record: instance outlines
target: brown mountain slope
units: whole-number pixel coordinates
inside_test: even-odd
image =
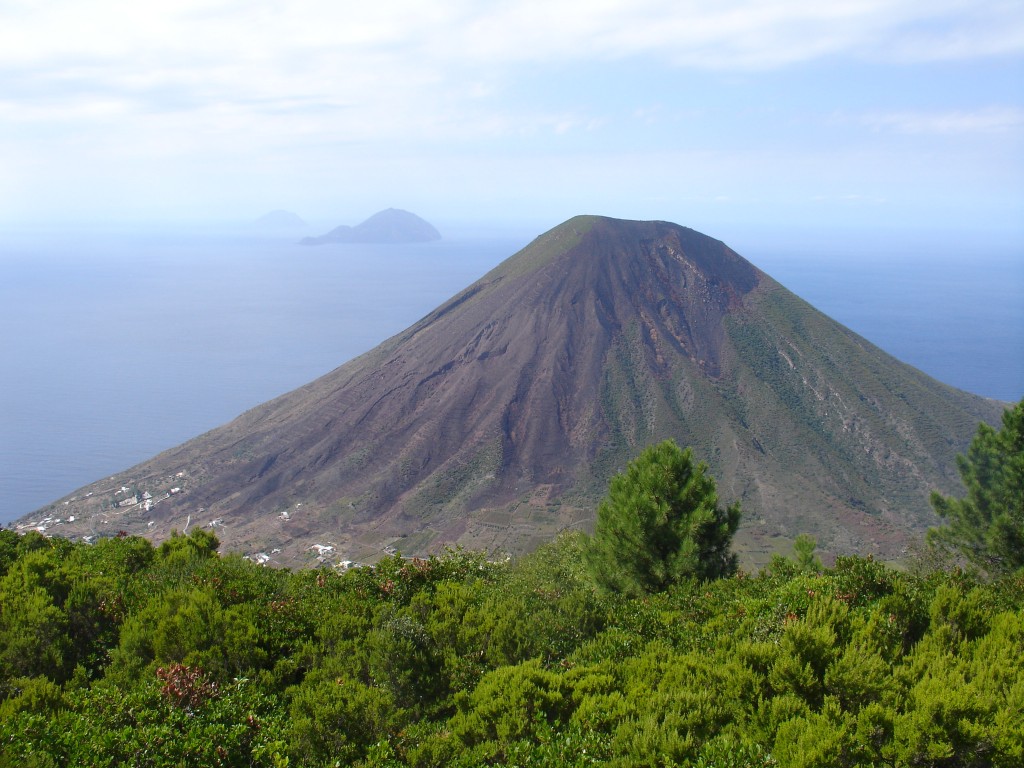
[[[755,564],[800,532],[813,532],[826,552],[865,552],[893,558],[933,520],[926,500],[929,489],[956,490],[955,453],[963,451],[980,420],[997,421],[1002,405],[947,387],[900,363],[795,297],[720,242],[674,224],[577,217],[550,231],[404,332],[312,383],[244,414],[239,419],[123,473],[116,481],[83,489],[69,506],[77,521],[64,532],[141,532],[159,538],[187,524],[214,524],[227,549],[270,552],[282,563],[311,559],[311,545],[332,546],[331,559],[370,560],[388,544],[414,555],[451,543],[513,552],[531,548],[564,527],[588,525],[609,477],[647,444],[670,435],[710,463],[724,501],[742,500],[746,520],[738,542]],[[154,497],[131,505],[134,491]]]

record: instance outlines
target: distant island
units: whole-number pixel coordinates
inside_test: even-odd
[[[319,237],[305,237],[300,242],[304,245],[318,245],[336,243],[371,243],[392,244],[429,242],[441,239],[441,234],[429,223],[415,214],[399,209],[389,208],[375,214],[360,224],[354,226],[342,225]]]
[[[257,229],[280,231],[302,229],[307,226],[306,222],[299,216],[291,211],[283,210],[274,210],[254,220],[253,224]]]

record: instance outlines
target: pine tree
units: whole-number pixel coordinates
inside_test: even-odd
[[[1024,399],[1017,406],[1004,412],[1000,431],[984,423],[980,424],[966,455],[957,456],[957,467],[968,494],[962,499],[945,497],[936,492],[932,492],[931,503],[936,512],[948,521],[946,525],[929,532],[929,541],[962,554],[968,561],[993,575],[1012,572],[1024,566]]]
[[[812,573],[822,570],[823,565],[820,559],[815,553],[817,542],[815,538],[809,534],[801,533],[796,538],[793,545],[796,562],[796,566],[799,572],[804,573]]]
[[[694,464],[690,449],[683,450],[672,440],[650,447],[628,465],[626,471],[612,478],[607,496],[599,505],[595,534],[588,543],[586,557],[588,567],[598,586],[633,596],[661,590],[686,578],[711,579],[730,574],[736,570],[736,556],[730,552],[731,539],[739,524],[740,512],[738,502],[724,511],[720,508],[714,479],[706,474],[707,467],[702,463]]]

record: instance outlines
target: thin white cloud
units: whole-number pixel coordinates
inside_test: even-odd
[[[372,3],[301,0],[282,2],[211,2],[207,0],[152,0],[144,4],[112,0],[61,0],[21,5],[20,11],[0,10],[0,62],[24,64],[84,58],[146,68],[165,56],[180,64],[228,61],[256,66],[294,64],[298,72],[325,56],[356,62],[371,52],[395,61],[409,55],[422,65],[426,60],[508,62],[652,55],[692,67],[734,69],[784,65],[830,54],[928,60],[1019,53],[1024,49],[1024,15],[1014,3],[1003,0],[844,0],[815,4],[800,0],[513,0],[509,2],[442,0],[376,0]]]
[[[1002,0],[841,0],[815,4],[800,0],[515,0],[499,3],[450,0],[376,0],[372,3],[299,0],[284,2],[210,2],[206,0],[153,0],[144,4],[112,0],[60,0],[0,10],[0,72],[35,71],[36,99],[72,97],[98,88],[122,90],[126,97],[144,102],[147,93],[184,88],[202,101],[299,98],[330,104],[428,102],[493,92],[489,76],[474,77],[475,70],[554,61],[580,62],[651,56],[679,67],[740,71],[787,66],[828,56],[914,60],[965,58],[1024,52],[1024,15]]]
[[[1024,109],[1015,107],[991,107],[978,110],[961,110],[934,112],[910,111],[901,111],[868,115],[862,119],[865,124],[877,130],[887,130],[907,134],[957,135],[968,134],[1000,134],[1021,131],[1024,127]]]
[[[682,68],[749,70],[786,66],[827,56],[921,59],[982,56],[1024,50],[1024,15],[1002,0],[842,0],[820,4],[796,0],[520,0],[498,3],[449,0],[381,0],[360,4],[315,0],[216,2],[205,0],[153,0],[144,4],[110,0],[59,0],[0,10],[0,77],[14,79],[29,71],[31,88],[1,99],[25,118],[41,118],[49,107],[74,114],[83,100],[119,102],[140,112],[205,109],[228,101],[255,114],[302,105],[330,110],[358,106],[324,127],[355,141],[413,118],[422,126],[430,113],[459,111],[469,102],[499,92],[504,70],[519,64],[652,57]],[[526,115],[527,125],[545,118]]]
[[[662,112],[635,112],[636,104],[605,105],[598,96],[561,104],[557,92],[573,94],[573,83],[559,73],[628,61],[658,75],[679,70],[750,73],[791,68],[818,61],[930,62],[1024,55],[1024,16],[1015,3],[1002,0],[841,0],[817,4],[799,0],[376,0],[370,4],[344,0],[150,0],[144,3],[123,0],[28,0],[0,4],[0,165],[12,179],[0,207],[63,174],[92,178],[122,160],[141,177],[154,168],[273,166],[298,169],[336,160],[342,147],[360,147],[360,161],[398,155],[476,156],[513,137],[537,151],[557,152],[578,136],[603,139],[628,123],[634,131],[614,152],[642,145],[635,127],[667,123]],[[1019,109],[981,113],[882,112],[861,122],[881,132],[994,132],[1020,129]],[[532,99],[530,89],[548,76],[553,84],[548,99]]]

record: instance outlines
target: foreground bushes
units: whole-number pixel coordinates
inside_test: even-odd
[[[596,592],[585,573],[580,540],[566,538],[515,564],[493,564],[463,551],[425,560],[387,559],[374,568],[293,573],[265,569],[234,556],[218,557],[208,540],[186,538],[156,550],[140,538],[109,539],[91,546],[0,533],[0,765],[276,766],[675,765],[710,766],[1019,766],[1024,757],[1024,574],[985,584],[963,573],[909,576],[862,558],[840,559],[832,569],[818,571],[780,560],[759,577],[736,576],[704,583],[685,581],[661,593],[633,599]]]

